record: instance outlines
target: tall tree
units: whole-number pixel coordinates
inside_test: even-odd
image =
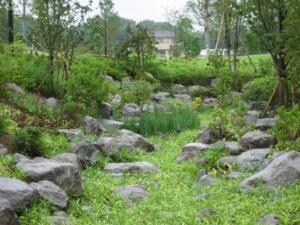
[[[213,1],[211,0],[189,0],[187,4],[187,8],[192,12],[195,18],[200,26],[204,27],[206,53],[208,57],[210,53],[211,44],[210,29],[210,25],[212,5]]]
[[[111,15],[113,11],[114,3],[111,1],[113,0],[99,0],[99,3],[101,16],[103,20],[104,30],[103,28],[104,44],[104,55],[107,56],[108,56],[108,22],[109,18]]]
[[[13,6],[13,2],[12,0],[8,0],[8,41],[9,43],[13,43],[14,41],[14,19]]]
[[[289,60],[285,51],[285,43],[287,39],[285,32],[285,24],[288,14],[288,0],[249,0],[247,1],[249,9],[248,20],[251,27],[254,32],[258,35],[265,50],[269,51],[270,53],[279,78],[278,88],[279,90],[279,99],[281,104],[287,107],[289,103],[288,88],[288,72],[287,68],[289,64],[290,58]]]

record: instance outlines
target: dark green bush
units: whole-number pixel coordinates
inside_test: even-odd
[[[300,146],[300,111],[299,106],[295,106],[292,110],[287,110],[283,107],[279,108],[277,112],[280,118],[276,125],[271,129],[271,133],[276,137],[278,142],[277,147],[280,150],[298,150],[299,152]]]
[[[125,126],[126,128],[134,131],[144,135],[155,135],[161,133],[170,133],[184,131],[182,130],[196,128],[200,126],[200,120],[196,112],[194,112],[192,108],[187,106],[182,106],[178,107],[172,107],[167,111],[157,108],[152,112],[146,112],[142,113],[139,123],[137,123],[135,119],[131,119],[125,122]]]
[[[66,102],[62,107],[62,113],[64,118],[70,120],[78,121],[81,118],[84,111],[84,106],[83,104],[79,104],[71,101],[72,102]]]
[[[28,156],[33,157],[41,156],[42,154],[42,143],[41,141],[42,133],[40,129],[35,127],[26,127],[15,133],[12,138],[12,147],[14,151]]]
[[[271,76],[266,76],[268,77],[263,77],[255,79],[247,84],[243,87],[243,96],[245,100],[250,101],[268,101],[268,100],[270,97],[276,84],[277,80],[275,77]]]
[[[0,114],[0,136],[4,135],[5,133],[6,135],[7,129],[7,124],[8,126],[7,122],[7,118],[8,120],[7,116],[3,115]]]

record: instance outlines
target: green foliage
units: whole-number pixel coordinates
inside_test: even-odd
[[[271,76],[267,76],[267,77],[256,78],[247,84],[243,87],[243,95],[246,100],[251,101],[268,101],[275,87],[277,80],[275,77]]]
[[[55,155],[66,152],[70,149],[70,145],[67,138],[66,137],[61,135],[56,135],[44,134],[41,136],[41,140],[43,147],[43,154],[47,157],[51,158],[52,157]]]
[[[8,121],[9,117],[6,115],[4,115],[0,113],[0,137],[5,134],[7,133],[7,129],[9,124],[8,125]]]
[[[287,110],[283,108],[284,107],[279,108],[277,112],[279,117],[279,121],[277,123],[271,130],[272,134],[277,138],[278,143],[276,147],[280,150],[295,150],[299,151],[300,145],[300,112],[299,106],[298,105],[291,109],[292,110]]]
[[[78,73],[74,74],[68,82],[67,85],[67,97],[71,100],[77,103],[81,103],[86,105],[87,106],[99,105],[103,101],[106,99],[108,92],[108,86],[102,77],[95,74],[91,72],[87,73]]]
[[[201,97],[196,97],[192,103],[192,108],[197,111],[201,111],[200,110],[202,106],[202,101]]]
[[[7,155],[5,156],[0,156],[0,175],[1,177],[5,177],[14,178],[22,180],[25,178],[25,174],[21,171],[16,168],[14,158],[12,155]]]
[[[78,121],[79,121],[83,114],[84,110],[84,105],[82,104],[76,103],[72,101],[69,101],[64,104],[63,103],[62,109],[62,113],[64,118],[69,120]]]
[[[197,115],[190,107],[186,106],[182,106],[180,107],[172,107],[167,111],[157,108],[152,112],[143,112],[140,119],[139,123],[137,125],[136,120],[132,119],[126,121],[125,126],[126,128],[145,135],[153,135],[163,133],[169,133],[180,132],[186,129],[191,129],[196,128],[200,126],[200,121]]]
[[[32,157],[41,156],[43,148],[41,140],[42,134],[41,130],[39,128],[35,127],[27,127],[18,131],[13,135],[12,140],[12,147],[14,151]]]
[[[123,82],[122,87],[121,93],[122,101],[122,105],[126,104],[127,103],[135,103],[139,105],[141,105],[145,103],[150,99],[151,95],[156,87],[156,85],[143,80],[137,80],[133,81]]]

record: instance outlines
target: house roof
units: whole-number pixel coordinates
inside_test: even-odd
[[[175,36],[173,32],[165,30],[161,31],[155,31],[154,34],[156,38],[175,38]]]

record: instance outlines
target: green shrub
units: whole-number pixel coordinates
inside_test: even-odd
[[[84,111],[84,106],[83,104],[79,104],[71,101],[72,102],[66,102],[62,107],[62,113],[65,119],[72,120],[77,121],[75,120],[80,120]]]
[[[67,86],[67,97],[73,101],[78,103],[82,103],[86,105],[87,106],[96,106],[98,105],[107,98],[107,96],[109,89],[107,82],[105,82],[102,76],[98,76],[97,74],[92,72],[88,72],[84,73],[85,72],[81,71],[73,75],[71,79],[68,81]]]
[[[127,103],[135,103],[139,105],[141,105],[145,103],[150,99],[151,95],[156,87],[157,86],[146,81],[141,80],[137,80],[135,81],[131,81],[125,82],[122,86],[122,95],[121,93],[122,99],[122,105],[126,104]]]
[[[180,132],[186,129],[191,129],[196,128],[200,126],[200,120],[196,112],[194,112],[192,108],[187,106],[182,106],[177,108],[172,106],[168,111],[164,111],[161,109],[157,108],[152,112],[143,112],[140,119],[138,124],[135,119],[131,119],[125,122],[125,126],[126,128],[134,131],[144,135],[153,135],[161,133],[167,133]]]
[[[0,114],[0,136],[4,135],[5,133],[6,135],[7,129],[7,125],[8,127],[7,120],[8,119],[7,116],[3,115]]]
[[[269,76],[265,77],[257,78],[247,84],[243,87],[243,96],[245,100],[250,101],[268,101],[268,100],[270,97],[276,84],[277,80],[275,77],[271,76]]]
[[[300,146],[300,111],[299,106],[296,106],[292,109],[287,111],[285,108],[279,108],[277,112],[279,116],[279,120],[275,126],[271,129],[271,133],[275,136],[278,142],[277,147],[280,150],[298,150],[299,152]]]
[[[41,156],[42,154],[42,143],[41,141],[42,133],[40,129],[35,127],[26,127],[15,133],[12,138],[12,147],[14,151],[31,157]]]

